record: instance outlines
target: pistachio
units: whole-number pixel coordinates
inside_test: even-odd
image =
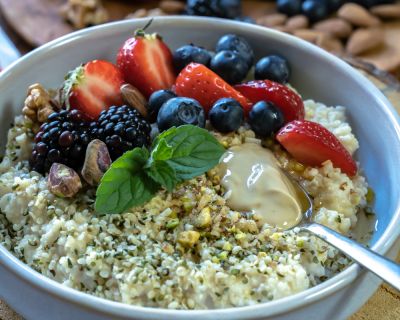
[[[147,102],[145,98],[138,89],[133,86],[129,84],[123,84],[120,89],[123,98],[126,103],[130,106],[136,109],[142,116],[146,118],[147,116],[147,110],[146,106]]]
[[[190,248],[194,246],[198,241],[200,237],[200,233],[199,232],[190,230],[191,231],[184,231],[179,234],[178,237],[177,241],[183,246],[187,248]]]
[[[82,176],[88,184],[93,186],[98,185],[102,177],[107,170],[111,164],[111,159],[107,147],[105,143],[97,139],[95,139],[89,143],[86,152],[85,160],[83,168],[81,172]]]
[[[196,218],[194,222],[194,225],[199,228],[204,228],[210,226],[211,222],[211,218],[210,209],[209,207],[206,207],[202,209],[199,214]]]
[[[62,164],[57,163],[53,163],[50,169],[48,177],[48,187],[49,191],[57,196],[62,197],[72,197],[78,193],[82,187],[82,184],[79,175],[72,169]]]

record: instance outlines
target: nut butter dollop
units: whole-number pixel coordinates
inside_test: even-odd
[[[223,155],[219,168],[219,174],[221,177],[221,181],[226,191],[227,205],[234,210],[243,212],[252,212],[262,217],[262,222],[274,226],[285,229],[291,228],[300,222],[302,213],[300,202],[296,194],[296,190],[287,176],[283,173],[278,164],[277,160],[271,151],[255,143],[246,143],[239,146],[232,147]]]

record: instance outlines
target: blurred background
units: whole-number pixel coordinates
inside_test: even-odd
[[[24,54],[36,47],[75,30],[116,20],[150,16],[184,14],[189,15],[212,16],[258,24],[268,28],[272,28],[295,35],[338,55],[372,63],[380,70],[389,72],[397,77],[400,77],[400,3],[394,0],[280,0],[274,1],[258,0],[190,0],[186,1],[174,0],[155,1],[151,0],[0,0],[0,26],[3,31],[0,37],[0,64],[3,68],[19,54]],[[13,47],[7,39],[11,39]]]

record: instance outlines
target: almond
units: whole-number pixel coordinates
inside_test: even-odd
[[[181,13],[185,8],[185,3],[180,1],[172,0],[164,0],[160,2],[159,6],[161,10],[168,14],[174,14]]]
[[[285,24],[286,20],[287,20],[287,16],[283,14],[278,13],[274,14],[271,14],[259,17],[256,21],[258,25],[259,24],[266,27],[272,27],[279,26]]]
[[[289,30],[294,31],[298,29],[304,29],[308,27],[309,25],[309,21],[307,17],[303,15],[297,15],[288,19],[286,23],[286,26]]]
[[[400,18],[400,4],[389,4],[385,5],[381,5],[375,6],[370,9],[371,12],[377,16],[385,19],[389,19]]]
[[[349,37],[352,31],[352,27],[350,23],[342,19],[338,18],[331,18],[317,23],[312,27],[316,30],[321,31],[327,33],[333,37],[341,38],[345,38]]]
[[[318,36],[315,42],[315,44],[329,52],[337,54],[339,54],[343,53],[344,49],[344,47],[341,41],[340,40],[325,33],[326,34],[320,35]]]
[[[146,118],[147,116],[147,109],[146,107],[147,101],[145,98],[137,88],[129,84],[123,84],[120,89],[123,99],[128,105],[136,109],[142,116]]]
[[[307,29],[301,29],[293,31],[293,35],[294,35],[300,38],[309,42],[315,43],[318,37],[324,34],[323,32],[315,30]]]
[[[342,18],[355,26],[362,27],[371,27],[376,26],[380,24],[380,20],[374,16],[369,13],[366,9],[359,5],[354,3],[346,3],[339,9],[338,14],[339,17]]]
[[[353,55],[358,55],[372,49],[379,47],[384,41],[384,35],[382,30],[377,28],[373,28],[369,29],[357,29],[350,37],[347,43],[346,48],[347,52]]]

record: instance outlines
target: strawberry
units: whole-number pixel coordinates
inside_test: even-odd
[[[128,39],[120,49],[117,58],[117,65],[123,74],[125,81],[136,87],[140,92],[148,98],[153,92],[163,89],[168,89],[174,84],[175,76],[173,69],[172,54],[170,50],[167,46],[157,34],[148,35],[142,30],[138,30],[133,37]]]
[[[204,65],[196,63],[190,63],[181,71],[176,80],[175,89],[177,95],[192,98],[196,100],[200,103],[207,113],[216,101],[222,98],[232,98],[237,100],[242,106],[247,114],[251,108],[251,104],[241,93],[237,91],[220,77]]]
[[[120,87],[124,83],[122,75],[118,68],[113,64],[109,62],[101,60],[94,60],[78,67],[74,70],[68,73],[63,85],[61,93],[61,103],[68,109],[79,109],[89,120],[96,120],[101,112],[114,105],[121,105],[123,102]]]
[[[357,171],[357,165],[350,154],[336,137],[327,129],[317,123],[305,120],[295,120],[282,127],[276,136],[276,138],[282,145],[295,159],[304,164],[312,166],[320,166],[325,160],[331,160],[333,166],[342,169],[340,170],[350,176],[354,176]]]
[[[286,86],[269,80],[256,80],[234,86],[234,88],[240,92],[254,104],[262,100],[272,102],[279,108],[280,108],[284,116],[285,123],[289,122],[293,120],[304,119],[305,111],[303,102],[300,96],[292,90]]]

